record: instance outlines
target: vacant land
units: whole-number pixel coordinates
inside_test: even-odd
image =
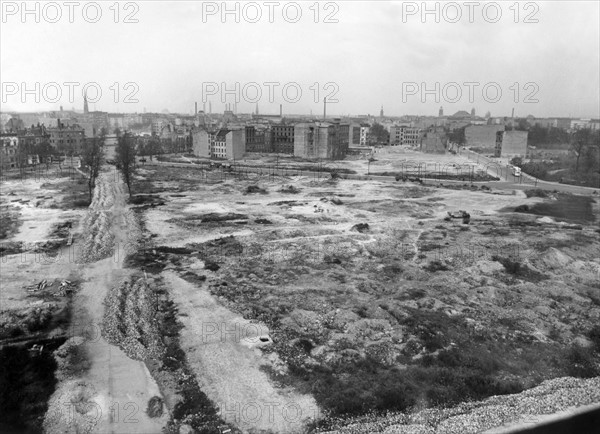
[[[300,421],[325,428],[337,418],[369,412],[410,411],[519,392],[549,379],[563,376],[590,377],[599,375],[597,322],[600,318],[600,289],[598,285],[600,237],[595,225],[599,204],[588,198],[560,195],[541,196],[522,192],[485,190],[469,192],[428,187],[410,183],[395,184],[308,177],[234,179],[209,181],[196,170],[149,167],[139,173],[137,191],[157,197],[140,211],[147,232],[144,247],[133,261],[169,283],[183,326],[183,348],[202,388],[228,421],[244,428],[266,429],[264,391],[277,385],[279,409],[296,402]],[[233,409],[251,404],[256,402],[263,418],[240,417]],[[445,218],[448,212],[462,209],[471,213],[470,223]],[[243,330],[263,331],[265,343],[243,334]],[[211,373],[217,351],[227,363]],[[524,206],[533,213],[512,212]],[[313,410],[310,397],[318,407],[318,418]]]
[[[1,402],[3,414],[10,415],[2,428],[52,432],[136,431],[141,432],[306,432],[394,432],[416,424],[415,432],[450,432],[472,415],[484,429],[520,420],[526,412],[541,414],[559,409],[561,390],[569,390],[570,405],[584,405],[599,400],[587,391],[600,374],[600,313],[598,204],[593,198],[534,190],[521,191],[471,187],[437,188],[414,182],[380,182],[335,178],[327,171],[307,176],[273,176],[251,173],[223,175],[221,170],[144,166],[138,170],[129,204],[123,183],[111,167],[105,167],[90,203],[82,174],[5,180],[0,198],[2,224],[2,277],[0,328],[4,390],[28,387],[25,393]],[[509,411],[499,395],[524,396],[530,392],[551,402],[545,406],[513,406]],[[449,217],[460,210],[468,212],[471,219]],[[381,165],[380,170],[395,170],[396,160]]]

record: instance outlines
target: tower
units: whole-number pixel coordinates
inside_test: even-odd
[[[89,110],[87,98],[87,93],[85,93],[84,96],[84,114],[88,114],[89,112]]]
[[[380,113],[380,117],[382,118],[384,117],[384,113],[383,106],[381,106]]]
[[[443,107],[440,107],[439,112],[439,117],[443,117]]]

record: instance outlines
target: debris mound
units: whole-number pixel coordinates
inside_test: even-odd
[[[366,232],[370,230],[370,227],[368,223],[359,223],[352,226],[351,230],[358,231],[356,232],[362,233]]]

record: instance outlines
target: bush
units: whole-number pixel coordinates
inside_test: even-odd
[[[544,190],[540,189],[530,189],[525,191],[527,198],[536,197],[544,198],[548,198],[549,197],[548,193]]]
[[[495,261],[500,262],[504,267],[507,272],[511,274],[518,275],[521,271],[521,263],[514,261],[509,258],[505,258],[494,255],[491,260]]]
[[[591,349],[582,347],[578,345],[574,345],[569,349],[567,350],[565,359],[566,363],[567,374],[574,377],[585,378],[591,378],[600,375],[600,369],[597,361]]]
[[[264,189],[259,187],[256,185],[251,185],[247,187],[245,191],[245,194],[254,194],[258,193],[263,194],[268,194],[267,190]]]
[[[596,352],[600,352],[600,325],[595,325],[587,334],[587,335],[590,340],[593,344]]]
[[[157,396],[153,396],[148,402],[148,405],[146,411],[147,415],[152,418],[159,417],[161,417],[163,413],[163,402],[161,398]]]
[[[435,260],[431,261],[428,265],[424,267],[425,270],[430,272],[445,271],[449,270],[449,268],[445,265],[439,261]]]

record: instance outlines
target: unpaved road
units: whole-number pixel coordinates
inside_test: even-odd
[[[92,263],[81,265],[84,282],[81,291],[73,298],[73,335],[86,337],[84,345],[90,364],[89,370],[80,378],[74,378],[60,383],[50,403],[45,426],[47,432],[148,433],[160,433],[168,418],[166,411],[161,418],[151,419],[145,413],[148,401],[152,396],[161,396],[157,386],[143,362],[130,359],[118,348],[108,343],[100,334],[104,308],[103,301],[110,287],[117,284],[130,273],[122,267],[124,255],[123,249],[130,239],[129,233],[137,233],[136,222],[129,215],[125,200],[124,184],[112,173],[102,173],[99,178],[88,218],[84,224],[94,227],[101,222],[98,232],[91,235],[93,239],[92,250],[97,251],[106,249],[107,245],[100,245],[110,239],[114,243],[116,254]],[[87,402],[73,410],[74,395],[80,394],[83,387],[87,392]],[[89,253],[89,244],[82,250],[83,254]],[[111,232],[111,237],[102,236]]]
[[[307,420],[318,417],[318,406],[311,396],[302,395],[293,390],[275,387],[261,367],[269,364],[262,352],[256,347],[260,345],[260,337],[268,334],[268,330],[264,325],[254,324],[235,314],[219,304],[206,288],[199,288],[178,277],[175,273],[167,271],[162,274],[180,313],[179,319],[185,327],[181,331],[181,346],[196,374],[200,387],[219,408],[221,417],[245,432],[304,433]]]

